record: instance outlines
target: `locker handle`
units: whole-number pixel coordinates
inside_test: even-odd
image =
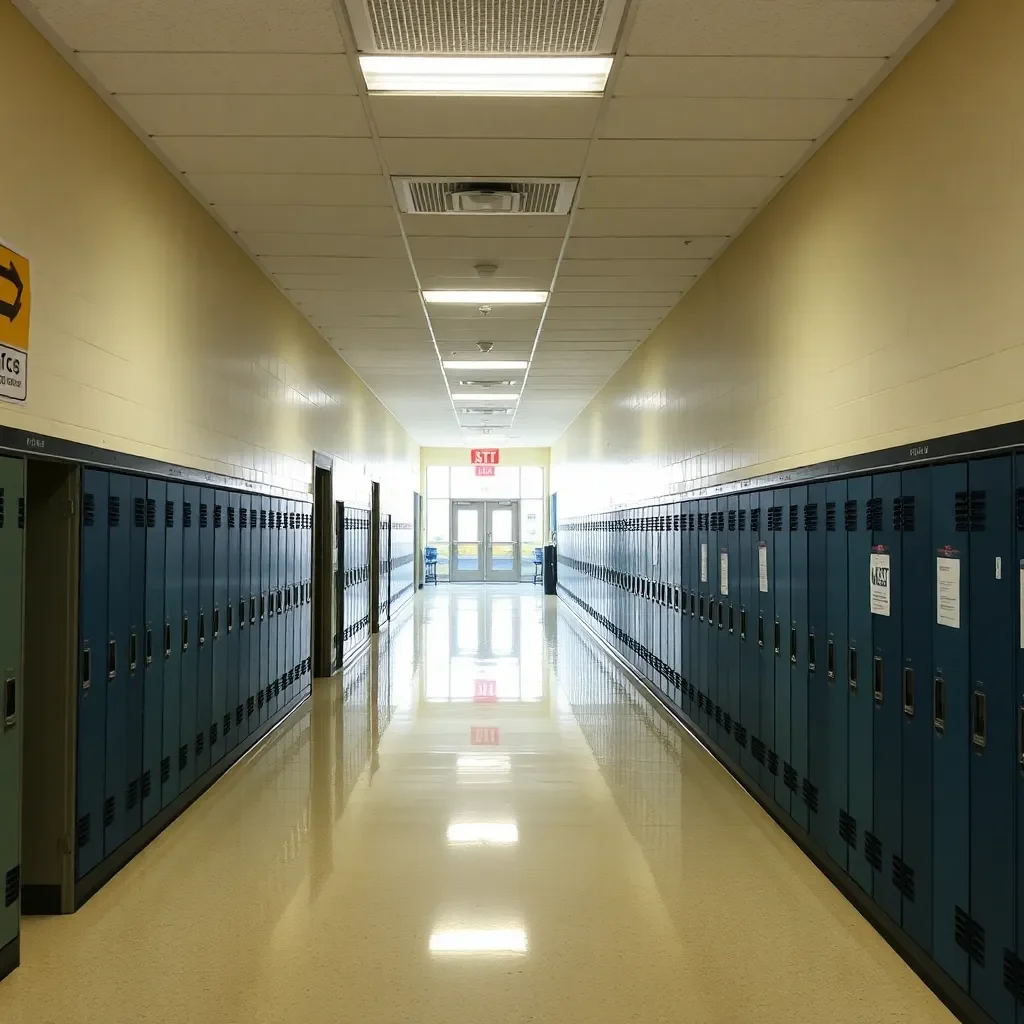
[[[720,601],[719,600],[718,605],[717,621],[719,630],[723,629],[724,607],[724,602]]]
[[[117,645],[116,640],[109,640],[107,647],[107,680],[113,680],[116,678],[117,664]]]
[[[152,629],[147,627],[145,643],[145,664],[148,665],[152,663],[153,657],[153,642]]]
[[[830,639],[827,643],[827,676],[830,681],[835,681],[836,675],[835,641]]]
[[[790,660],[791,664],[797,664],[797,629],[795,625],[792,625],[790,632]]]
[[[808,637],[808,669],[813,673],[816,669],[816,637],[814,632],[809,632]]]
[[[201,611],[199,615],[198,636],[198,643],[200,647],[204,646],[206,637],[205,632],[205,612]]]
[[[936,731],[943,732],[945,728],[945,699],[946,693],[945,680],[940,676],[935,676],[933,693],[934,699],[934,726]]]
[[[689,601],[690,611],[691,617],[695,617],[695,613],[696,601],[695,594],[691,591]]]
[[[213,613],[213,637],[215,640],[219,638],[220,628],[220,618],[219,607],[215,607]]]
[[[249,599],[249,611],[250,625],[255,625],[256,621],[256,597],[251,595]]]
[[[764,649],[764,618],[763,613],[759,613],[758,618],[758,644],[760,648]]]
[[[848,652],[849,686],[851,690],[856,690],[858,685],[858,666],[857,651],[856,647],[851,646]]]
[[[187,613],[183,618],[182,627],[182,648],[183,652],[188,650],[189,640],[189,621]]]
[[[4,718],[5,728],[13,727],[16,723],[17,719],[17,694],[16,679],[12,677],[5,679],[4,686]]]
[[[164,654],[165,658],[170,658],[172,645],[171,631],[171,627],[169,623],[165,623],[164,634]]]
[[[729,605],[728,622],[728,630],[730,634],[734,634],[734,608],[732,604]]]
[[[269,597],[269,617],[273,618],[275,614],[275,599],[273,591],[268,591],[267,593]],[[263,599],[261,595],[261,619],[262,621],[263,603]]]
[[[884,671],[883,659],[880,655],[873,658],[873,697],[876,702],[881,704],[883,700]]]
[[[742,640],[745,640],[747,631],[747,614],[746,609],[741,607],[740,612],[740,635]]]
[[[1018,740],[1018,750],[1019,764],[1022,772],[1024,772],[1024,706],[1020,706],[1019,711]]]
[[[229,602],[226,607],[227,617],[227,631],[229,635],[233,632],[234,618],[233,604]]]
[[[699,621],[703,622],[704,618],[704,597],[702,594],[699,599]]]
[[[91,649],[87,645],[82,652],[82,686],[83,690],[88,690],[91,686]]]
[[[277,613],[279,616],[282,612],[282,592],[279,588],[276,593],[276,605]]]
[[[137,667],[137,633],[131,632],[129,639],[129,672],[134,673]]]
[[[906,665],[903,670],[903,709],[906,716],[911,718],[914,714],[915,704],[914,680],[914,669]]]
[[[773,637],[774,653],[777,657],[781,651],[781,628],[779,619],[775,619],[774,624]]]
[[[972,743],[979,748],[986,747],[987,733],[986,696],[983,691],[975,690],[972,696]]]
[[[266,594],[261,592],[259,600],[259,618],[261,622],[264,621],[266,612]]]

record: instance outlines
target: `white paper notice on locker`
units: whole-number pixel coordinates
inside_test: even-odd
[[[952,628],[960,629],[960,560],[956,555],[942,554],[937,557],[937,623]]]
[[[886,548],[879,547],[871,551],[869,568],[870,576],[870,610],[873,615],[890,616],[891,601],[890,556]]]

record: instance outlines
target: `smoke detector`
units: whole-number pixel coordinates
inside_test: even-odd
[[[479,277],[482,279],[487,279],[492,278],[496,275],[498,268],[497,264],[482,263],[475,265],[474,269]]]
[[[491,351],[494,347],[494,343],[490,341],[481,341],[477,343],[477,347],[481,353],[487,353]]]
[[[411,214],[484,215],[565,215],[569,213],[578,185],[578,178],[551,178],[499,181],[471,178],[460,179],[442,178],[417,178],[395,177],[392,182],[402,211]]]

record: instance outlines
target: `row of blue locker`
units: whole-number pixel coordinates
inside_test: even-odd
[[[76,812],[76,878],[81,879],[260,728],[306,696],[311,684],[310,630],[312,507],[303,502],[89,469],[82,473]]]
[[[951,982],[999,1024],[1024,1024],[1024,577],[1024,455],[1008,455],[613,512],[559,523],[559,589],[622,656],[821,852],[865,892],[879,911],[940,969],[943,983]]]
[[[339,504],[336,517],[336,540],[339,563],[335,586],[335,606],[337,619],[335,629],[335,667],[339,666],[348,651],[361,647],[370,637],[371,550],[370,541],[371,514],[369,510]]]

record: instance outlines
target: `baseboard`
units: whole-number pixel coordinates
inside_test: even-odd
[[[228,753],[176,798],[95,868],[76,882],[74,889],[74,906],[76,910],[82,906],[131,860],[231,768],[308,701],[310,691],[307,685],[293,702],[247,736],[243,744]]]
[[[19,935],[0,949],[0,981],[16,969],[20,963],[20,935]]]
[[[60,884],[23,884],[21,890],[21,913],[25,916],[41,916],[58,915],[62,913],[61,888]]]
[[[646,680],[559,594],[559,603],[592,639],[630,678],[645,697],[665,712],[719,762],[870,924],[962,1024],[996,1024],[938,964],[881,910],[859,886],[829,857],[824,849],[774,802],[742,768],[729,758],[717,743]]]

